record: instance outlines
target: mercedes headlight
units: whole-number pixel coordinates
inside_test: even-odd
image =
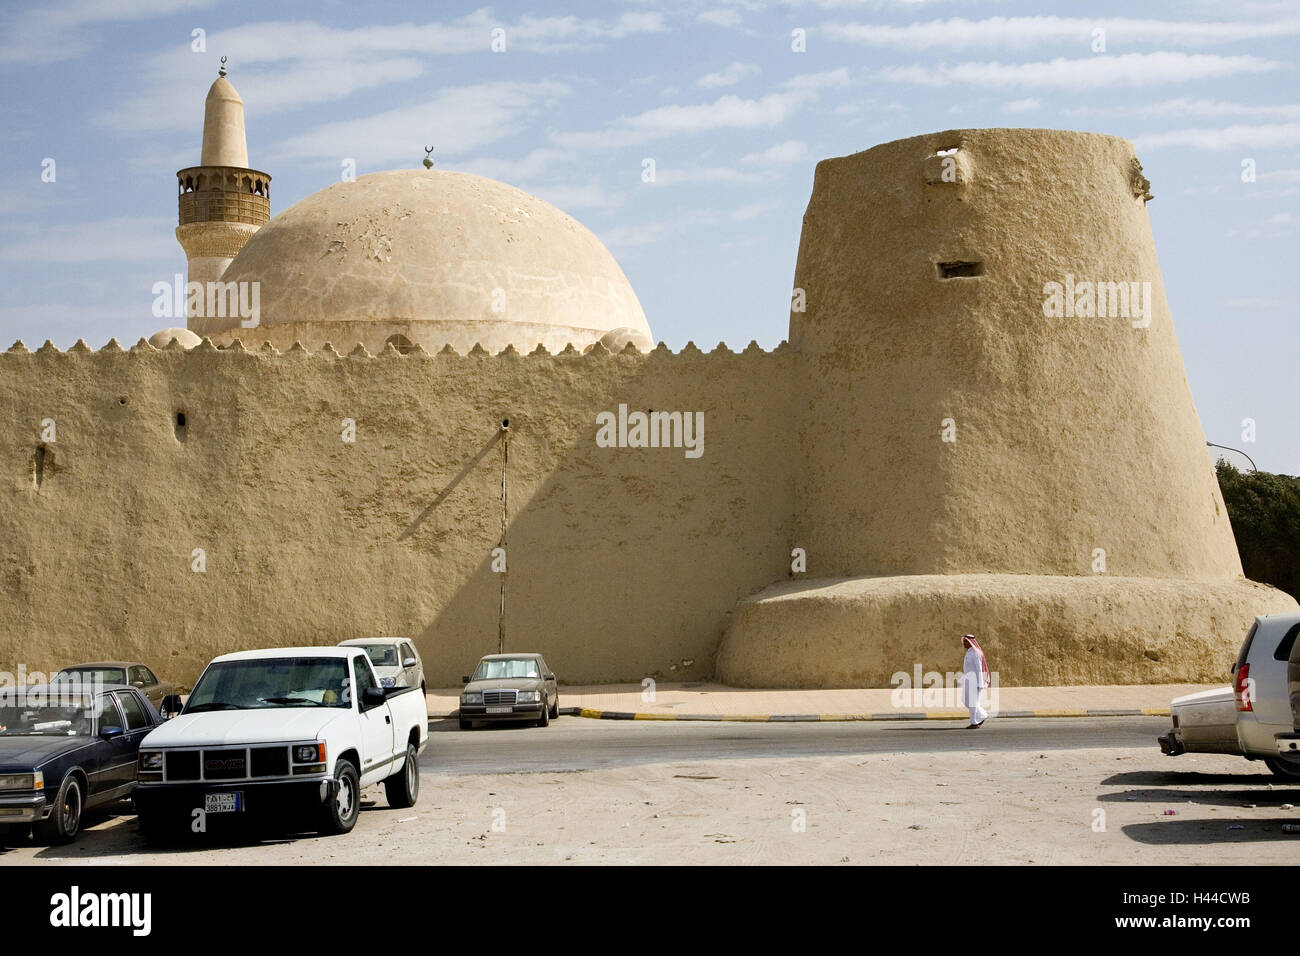
[[[520,691],[517,696],[517,702],[522,703],[526,703],[537,702],[539,699],[539,691]]]
[[[467,692],[462,695],[462,703],[469,704],[481,704],[483,701],[483,694],[480,692]]]

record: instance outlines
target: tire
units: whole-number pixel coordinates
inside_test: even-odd
[[[558,693],[555,702],[552,704],[549,716],[552,720],[558,718],[559,714]]]
[[[549,705],[544,699],[541,715],[537,722],[537,727],[548,727],[550,714],[549,711]]]
[[[1300,762],[1290,760],[1283,758],[1265,758],[1264,762],[1273,775],[1283,780],[1300,782]]]
[[[361,790],[357,768],[351,761],[341,758],[335,768],[334,778],[336,785],[336,795],[321,808],[322,821],[319,830],[323,835],[341,835],[350,832],[356,824],[359,812]]]
[[[39,821],[33,826],[39,839],[54,845],[70,843],[74,840],[80,831],[84,804],[83,788],[75,775],[69,774],[64,780],[56,796],[52,812],[46,820]]]
[[[464,718],[459,718],[459,730],[468,730],[472,729],[472,721]]]
[[[408,808],[414,806],[418,798],[419,786],[418,754],[415,745],[408,743],[405,762],[401,770],[384,780],[385,793],[390,808]]]

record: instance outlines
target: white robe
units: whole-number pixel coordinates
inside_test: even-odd
[[[962,698],[963,705],[971,709],[973,714],[980,709],[980,692],[988,683],[984,675],[979,652],[972,648],[968,648],[965,653],[963,665]]]

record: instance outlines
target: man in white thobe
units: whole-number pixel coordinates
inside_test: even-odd
[[[970,723],[967,729],[978,729],[988,717],[988,713],[981,707],[980,700],[981,692],[989,683],[987,668],[983,654],[973,635],[966,635],[962,638],[965,649],[962,680],[962,703],[970,710]]]

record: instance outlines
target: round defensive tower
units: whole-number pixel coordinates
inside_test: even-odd
[[[791,546],[806,549],[808,573],[742,603],[719,654],[719,674],[730,684],[878,685],[917,664],[951,670],[960,660],[959,634],[980,630],[993,665],[1010,682],[1118,683],[1224,678],[1227,659],[1254,615],[1296,607],[1285,593],[1246,581],[1186,378],[1164,292],[1145,203],[1152,197],[1130,141],[1105,135],[1047,130],[955,130],[914,137],[818,164],[799,249],[789,336],[807,370],[798,406],[804,416]]]

